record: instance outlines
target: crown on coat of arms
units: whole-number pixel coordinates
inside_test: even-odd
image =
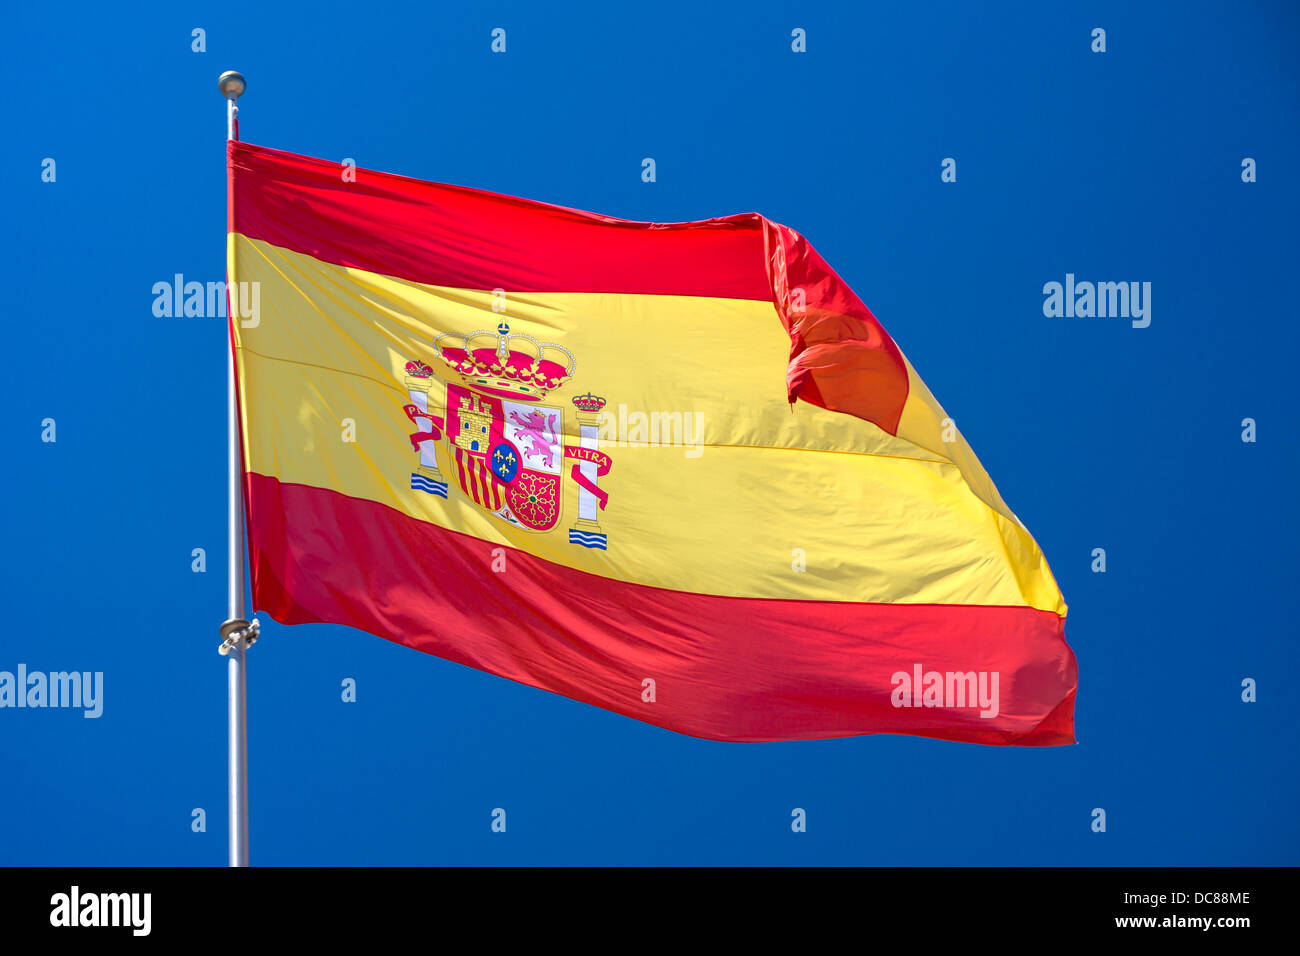
[[[580,411],[592,413],[601,411],[606,403],[605,398],[594,396],[589,392],[581,396],[572,397],[572,402]]]
[[[484,329],[465,335],[444,332],[433,340],[434,353],[462,376],[463,381],[491,393],[528,401],[538,401],[550,391],[567,383],[576,370],[576,359],[566,348],[553,343],[542,343],[523,333],[510,333],[508,323],[501,322],[495,333]]]

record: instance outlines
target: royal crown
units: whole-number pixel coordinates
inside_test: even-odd
[[[538,401],[550,391],[568,382],[576,370],[576,360],[568,350],[554,343],[542,343],[523,333],[510,333],[508,323],[502,322],[495,332],[480,330],[464,336],[452,333],[440,334],[433,342],[435,354],[458,373],[466,383],[493,394],[526,401]]]
[[[592,413],[598,412],[603,409],[606,403],[604,398],[587,393],[581,396],[572,397],[572,402],[580,411]]]

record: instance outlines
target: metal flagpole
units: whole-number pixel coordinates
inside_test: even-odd
[[[248,848],[247,723],[246,718],[246,651],[257,640],[258,622],[246,620],[244,564],[244,535],[241,446],[239,437],[233,329],[239,315],[237,289],[228,288],[227,404],[228,434],[228,616],[219,629],[223,641],[218,651],[227,657],[228,683],[228,760],[229,866],[246,867],[249,861]],[[227,140],[237,140],[237,100],[247,87],[244,76],[228,70],[219,76],[219,87],[227,102]]]

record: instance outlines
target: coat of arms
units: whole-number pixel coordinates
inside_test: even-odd
[[[577,486],[577,517],[567,533],[570,544],[605,550],[608,538],[596,519],[609,497],[597,482],[610,471],[611,459],[599,449],[598,415],[606,401],[590,393],[572,398],[578,425],[575,444],[565,442],[564,407],[546,403],[548,394],[567,385],[576,371],[576,359],[566,348],[511,331],[503,321],[494,333],[484,330],[466,336],[444,333],[433,340],[433,353],[461,378],[459,383],[447,382],[444,389],[430,366],[420,361],[407,362],[405,382],[411,401],[404,409],[418,431],[409,437],[420,463],[411,477],[411,488],[446,499],[449,485],[439,466],[440,451],[462,492],[482,508],[509,524],[531,532],[548,533],[560,525],[564,508],[565,472]]]

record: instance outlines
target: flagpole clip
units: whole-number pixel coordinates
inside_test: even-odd
[[[223,640],[217,652],[223,656],[228,655],[238,644],[242,640],[246,640],[248,648],[257,642],[260,632],[260,622],[255,617],[251,622],[241,619],[231,619],[224,622],[220,627],[220,634]]]

